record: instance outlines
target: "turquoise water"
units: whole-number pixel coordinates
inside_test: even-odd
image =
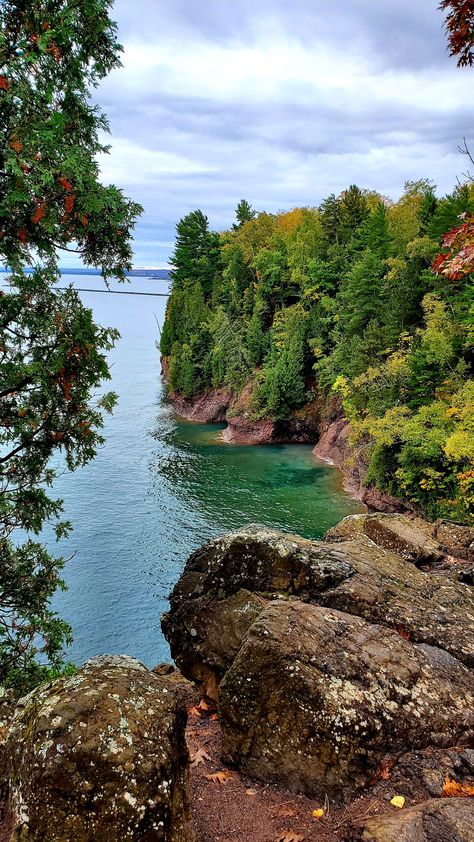
[[[221,425],[197,425],[177,419],[167,403],[160,378],[156,319],[162,325],[166,299],[87,293],[81,295],[100,323],[119,327],[122,338],[110,356],[113,378],[111,386],[120,396],[118,407],[106,423],[106,442],[93,463],[73,474],[63,474],[56,484],[57,494],[65,499],[65,515],[73,522],[74,531],[68,541],[60,544],[60,550],[70,559],[64,571],[69,590],[56,596],[54,605],[74,627],[74,643],[68,656],[76,663],[103,652],[133,654],[151,666],[170,655],[160,630],[160,618],[167,605],[167,597],[191,551],[210,538],[229,529],[256,522],[317,538],[344,516],[361,508],[342,491],[338,472],[315,461],[309,446],[245,447],[221,443]],[[166,281],[135,277],[129,289],[166,292]],[[99,277],[63,276],[63,282],[82,287],[102,288]]]

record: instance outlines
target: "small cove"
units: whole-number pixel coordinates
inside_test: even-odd
[[[160,618],[167,605],[167,597],[190,553],[210,537],[252,522],[296,532],[308,538],[318,538],[344,516],[362,508],[342,490],[340,472],[315,460],[308,445],[251,446],[224,445],[220,436],[224,425],[200,425],[178,419],[173,413],[161,384],[156,322],[163,324],[166,299],[83,292],[81,296],[101,324],[118,326],[122,337],[110,357],[112,380],[108,386],[120,395],[115,414],[106,420],[106,441],[94,462],[73,474],[63,474],[56,484],[56,493],[65,500],[65,515],[75,526],[70,539],[58,548],[69,559],[64,576],[69,590],[55,596],[54,607],[73,625],[74,641],[68,656],[76,663],[103,652],[133,654],[150,666],[170,656],[160,628]],[[167,280],[133,277],[130,291],[166,292]],[[100,277],[64,274],[61,283],[101,289]],[[46,533],[49,547],[58,550],[51,536]]]

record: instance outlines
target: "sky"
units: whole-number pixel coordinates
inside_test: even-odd
[[[207,214],[212,228],[218,230],[231,226],[237,201],[245,197],[256,209],[270,211],[317,205],[330,193],[337,193],[353,183],[397,199],[407,179],[431,178],[442,195],[452,189],[464,163],[456,148],[464,136],[473,135],[472,88],[474,70],[459,69],[447,51],[443,16],[436,0],[232,0],[116,0],[113,12],[124,49],[122,68],[113,72],[94,93],[110,121],[112,152],[100,160],[102,181],[116,184],[144,207],[134,244],[136,266],[166,266],[173,249],[175,222],[197,207]]]

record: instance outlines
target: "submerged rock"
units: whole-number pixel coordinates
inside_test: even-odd
[[[413,807],[399,811],[395,814],[388,814],[368,819],[359,827],[351,828],[346,837],[346,842],[474,842],[474,799],[464,798],[432,799]]]
[[[182,686],[168,677],[155,675],[132,657],[105,656],[90,661],[74,675],[40,687],[20,701],[4,740],[3,755],[9,778],[9,795],[13,826],[9,839],[48,842],[139,842],[193,842],[187,795],[188,755],[184,735],[186,716]]]
[[[222,681],[219,694],[224,758],[247,774],[260,779],[277,781],[306,795],[346,801],[372,780],[382,759],[388,752],[396,754],[428,746],[448,746],[474,738],[474,689],[471,672],[450,656],[439,658],[401,638],[397,633],[340,612],[293,601],[270,603],[248,632],[237,656]]]

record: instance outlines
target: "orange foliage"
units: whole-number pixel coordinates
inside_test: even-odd
[[[10,141],[10,145],[9,143],[11,149],[18,153],[23,149],[23,145],[19,139],[15,137]]]
[[[8,90],[10,85],[9,81],[5,76],[1,75],[0,76],[0,89],[3,90],[7,91]]]
[[[437,274],[446,276],[450,280],[460,280],[474,271],[474,216],[469,216],[462,225],[454,228],[446,234],[443,240],[443,246],[446,250],[446,252],[438,256],[435,260],[432,267],[433,272]]]
[[[31,218],[33,223],[36,224],[42,220],[45,215],[46,211],[46,204],[47,203],[43,202],[38,205]]]
[[[72,190],[72,184],[64,177],[62,176],[58,178],[58,183],[68,192]]]
[[[443,795],[446,797],[474,797],[474,786],[470,784],[462,784],[447,776],[444,783],[443,790]]]
[[[65,215],[69,215],[72,211],[74,206],[75,200],[75,196],[71,194],[67,195],[64,201]]]

